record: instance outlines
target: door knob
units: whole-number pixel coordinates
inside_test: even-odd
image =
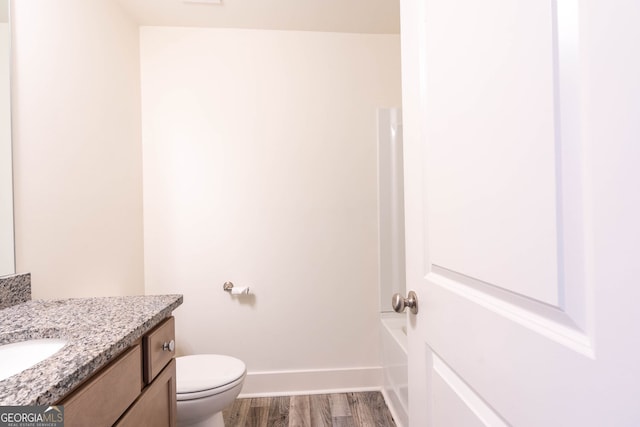
[[[409,291],[407,298],[403,298],[398,292],[392,296],[392,307],[396,312],[400,313],[404,312],[405,308],[410,308],[411,313],[416,314],[418,313],[418,301],[416,293],[413,291]]]

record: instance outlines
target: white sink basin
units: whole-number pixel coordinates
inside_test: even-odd
[[[60,339],[47,338],[45,339],[35,339],[8,344],[0,345],[0,381],[19,373],[50,357],[60,350],[66,344],[66,340]]]

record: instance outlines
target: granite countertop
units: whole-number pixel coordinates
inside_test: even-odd
[[[64,338],[68,343],[54,355],[30,368],[0,382],[0,406],[49,405],[56,403],[66,394],[87,378],[112,360],[148,331],[170,315],[183,301],[182,295],[160,295],[156,296],[132,296],[53,300],[33,300],[0,310],[0,345],[36,338]]]

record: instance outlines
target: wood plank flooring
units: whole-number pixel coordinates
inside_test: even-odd
[[[222,412],[226,427],[396,427],[393,419],[385,403],[381,393],[377,392],[366,392],[331,394],[237,399],[232,406]]]

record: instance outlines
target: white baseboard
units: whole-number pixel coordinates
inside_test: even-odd
[[[391,392],[383,387],[381,391],[384,398],[386,404],[392,416],[397,427],[404,427],[409,425],[408,420],[408,415],[406,411],[403,407],[400,401],[393,391]]]
[[[248,372],[239,398],[267,397],[293,395],[334,393],[339,393],[353,391],[381,390],[383,383],[383,372],[382,367],[359,367],[353,368],[284,371]]]

